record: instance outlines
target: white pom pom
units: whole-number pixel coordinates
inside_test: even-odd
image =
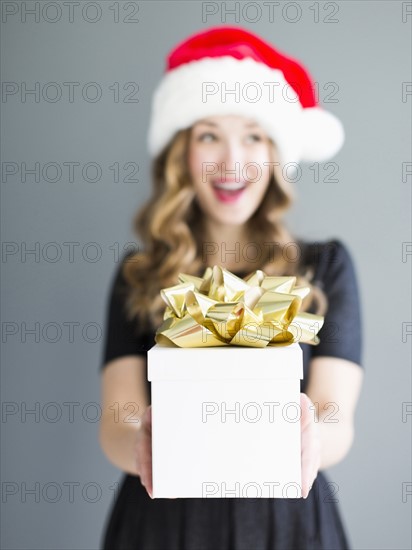
[[[345,140],[345,136],[343,126],[339,119],[333,114],[318,107],[302,109],[302,125],[301,130],[302,134],[302,161],[311,162],[317,161],[320,162],[328,160],[336,154],[341,148]]]

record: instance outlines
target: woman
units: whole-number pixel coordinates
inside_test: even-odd
[[[281,53],[252,33],[236,27],[217,27],[195,34],[177,46],[168,57],[167,71],[155,93],[149,136],[149,149],[153,159],[153,196],[137,215],[135,225],[144,245],[143,251],[125,254],[114,279],[110,298],[102,372],[102,418],[100,428],[101,447],[110,461],[126,473],[106,528],[103,543],[105,550],[146,549],[178,550],[219,549],[347,549],[348,543],[337,506],[337,487],[329,482],[321,470],[341,461],[350,449],[354,434],[354,415],[362,379],[359,299],[354,268],[347,248],[337,239],[313,244],[293,237],[282,222],[282,215],[293,202],[290,174],[295,174],[299,161],[320,161],[331,157],[343,144],[343,130],[338,120],[315,103],[312,79],[302,65]],[[303,344],[304,376],[301,385],[302,421],[302,499],[152,499],[150,384],[147,380],[146,353],[154,343],[154,332],[161,322],[164,308],[159,289],[177,284],[178,272],[202,275],[206,266],[219,264],[242,278],[258,268],[270,275],[296,275],[298,284],[310,285],[312,292],[303,301],[301,309],[326,316],[317,347]]]

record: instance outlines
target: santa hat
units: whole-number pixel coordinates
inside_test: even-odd
[[[280,52],[271,45],[252,33],[239,27],[221,26],[196,33],[177,45],[168,55],[165,74],[154,92],[148,138],[149,153],[153,157],[160,153],[178,130],[188,128],[198,120],[208,116],[221,115],[242,115],[255,120],[276,143],[282,163],[325,161],[337,153],[344,142],[344,131],[341,123],[337,117],[323,109],[316,101],[314,83],[308,72],[300,62]]]

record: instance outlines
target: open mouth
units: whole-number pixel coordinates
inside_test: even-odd
[[[238,200],[243,194],[247,186],[244,181],[238,181],[221,180],[212,182],[213,189],[218,200],[222,202],[234,202]]]

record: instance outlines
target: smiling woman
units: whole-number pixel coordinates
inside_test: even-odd
[[[295,237],[281,219],[294,200],[294,189],[282,176],[284,163],[327,160],[338,151],[344,139],[341,123],[316,103],[310,74],[298,63],[248,31],[234,27],[218,27],[197,33],[177,46],[168,56],[167,71],[154,94],[148,142],[152,160],[153,194],[137,214],[133,224],[143,243],[143,250],[123,256],[112,284],[108,312],[102,372],[102,418],[100,426],[101,447],[110,461],[126,472],[104,534],[104,549],[242,550],[348,549],[348,544],[334,494],[323,469],[342,460],[352,445],[354,414],[362,379],[360,308],[355,271],[349,251],[338,238],[314,243]],[[259,268],[269,275],[296,276],[296,285],[310,286],[311,292],[303,300],[301,310],[325,315],[317,347],[302,343],[304,377],[301,384],[301,407],[302,499],[191,498],[171,499],[151,499],[152,485],[151,427],[151,388],[147,378],[147,350],[153,346],[155,331],[162,321],[165,307],[159,290],[177,284],[179,272],[198,275],[215,263],[242,277]],[[249,81],[262,87],[271,83],[273,94],[262,94],[261,101],[252,102],[242,96],[232,102],[216,92],[205,97],[203,83],[212,82],[229,90],[239,83],[242,89]],[[138,404],[139,424],[126,424],[129,403]],[[237,249],[248,250],[252,244],[263,252],[252,258],[247,255],[238,256]],[[113,422],[111,403],[118,403],[123,417]],[[298,100],[290,103],[284,86],[291,88]],[[330,403],[336,404],[336,421],[330,421]],[[299,252],[291,258],[288,254],[291,245]]]
[[[235,224],[242,225],[254,214],[262,200],[270,181],[271,164],[274,160],[272,156],[272,142],[256,122],[248,120],[242,116],[226,116],[212,117],[194,124],[189,141],[189,163],[190,176],[197,196],[197,200],[206,217],[221,225]]]

